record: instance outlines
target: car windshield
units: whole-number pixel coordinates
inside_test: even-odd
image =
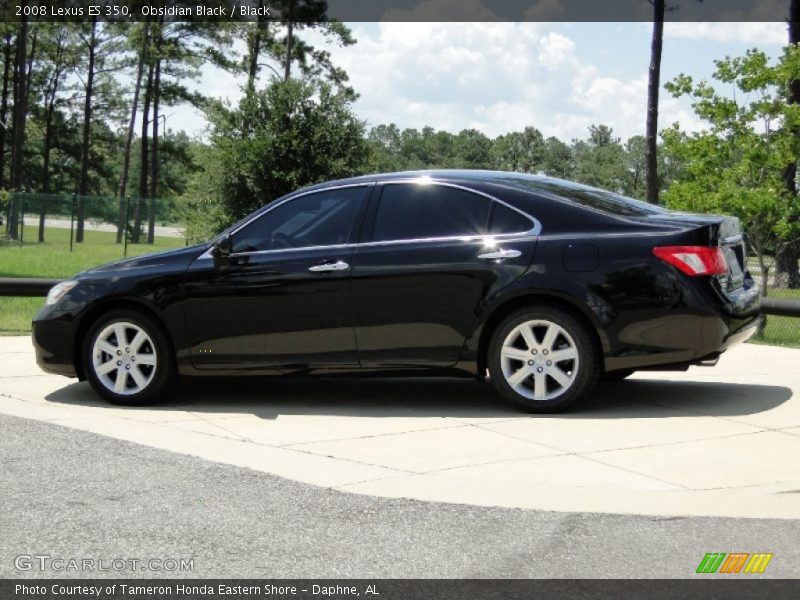
[[[535,192],[546,192],[584,206],[610,214],[622,216],[646,216],[670,212],[662,207],[616,193],[580,184],[553,178],[529,178],[521,176],[508,179],[504,183],[512,183]]]

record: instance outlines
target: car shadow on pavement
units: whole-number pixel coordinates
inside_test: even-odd
[[[792,390],[784,386],[743,383],[641,379],[631,379],[619,382],[600,382],[591,396],[567,413],[552,415],[529,415],[518,410],[498,397],[488,383],[480,384],[470,379],[422,378],[406,379],[384,379],[330,378],[296,379],[259,377],[240,378],[181,378],[166,401],[146,407],[130,407],[125,410],[160,410],[212,414],[251,414],[266,419],[274,419],[281,415],[324,415],[374,418],[389,417],[528,418],[588,419],[655,418],[705,415],[721,417],[754,414],[772,410],[792,398]],[[46,400],[57,403],[120,409],[100,399],[86,382],[66,386],[47,395]]]

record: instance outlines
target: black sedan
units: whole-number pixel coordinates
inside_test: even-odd
[[[275,200],[205,244],[129,259],[88,271],[54,287],[32,324],[38,364],[46,371],[87,380],[100,395],[115,403],[137,405],[162,399],[177,375],[431,374],[488,378],[499,394],[526,411],[560,411],[590,393],[598,378],[621,379],[640,369],[685,370],[689,365],[713,364],[723,351],[755,334],[760,323],[758,288],[746,269],[742,232],[736,218],[677,213],[613,193],[557,179],[513,173],[478,171],[426,171],[369,176],[314,185]]]

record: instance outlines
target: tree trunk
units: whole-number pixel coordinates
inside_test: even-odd
[[[63,65],[64,38],[59,37],[55,61],[52,74],[45,92],[45,125],[42,158],[42,192],[45,196],[40,199],[38,237],[39,242],[45,242],[45,224],[48,199],[46,195],[50,192],[50,159],[53,137],[52,124]]]
[[[286,52],[284,68],[284,81],[288,81],[291,73],[291,68],[293,44],[293,35],[294,25],[293,21],[295,0],[289,0],[289,8],[287,24]]]
[[[118,188],[117,195],[119,203],[118,220],[116,243],[121,243],[125,228],[125,223],[128,217],[126,213],[126,202],[125,198],[130,165],[130,158],[135,128],[135,123],[141,86],[142,75],[146,59],[149,30],[149,24],[146,24],[144,29],[142,46],[139,57],[132,105],[125,147],[122,172]]]
[[[26,64],[28,25],[27,19],[23,14],[18,30],[14,74],[14,100],[12,146],[11,185],[12,193],[21,191],[23,183],[23,149],[27,111],[27,97]],[[18,205],[13,193],[9,203],[9,225],[8,234],[10,239],[14,240],[18,239]]]
[[[160,79],[161,61],[159,57],[156,62],[154,83],[153,90],[153,115],[151,167],[151,187],[148,218],[148,223],[147,244],[154,244],[154,234],[156,214],[156,208],[158,189],[159,168],[158,155],[159,134],[158,130],[160,93]]]
[[[7,120],[8,104],[8,100],[10,92],[9,85],[11,81],[12,61],[11,53],[12,45],[11,40],[13,39],[10,32],[6,34],[3,54],[4,58],[4,64],[2,82],[2,96],[0,100],[0,122],[3,124],[0,127],[0,190],[5,187],[5,167],[6,135],[7,129],[9,124]]]
[[[781,252],[776,256],[776,283],[785,283],[788,288],[796,289],[800,287],[800,272],[797,267],[800,259],[800,241],[796,240],[785,245]],[[794,161],[785,166],[783,173],[783,178],[787,193],[790,202],[798,202],[797,177],[797,156]],[[796,45],[800,43],[800,0],[792,0],[790,5],[789,28],[789,43]],[[789,82],[789,92],[787,100],[788,104],[800,104],[800,79],[794,79]],[[800,131],[794,130],[795,138],[800,137]]]
[[[259,13],[264,4],[264,0],[259,0],[258,6],[259,12],[249,50],[250,51],[247,83],[246,92],[251,95],[255,90],[255,82],[258,72],[258,61],[261,49],[262,27],[262,18]]]
[[[647,198],[649,202],[657,204],[659,200],[659,189],[657,155],[658,118],[659,104],[660,72],[663,42],[663,32],[665,9],[665,0],[653,0],[654,16],[651,49],[651,60],[649,69],[645,156],[646,164],[646,176]]]
[[[88,177],[90,146],[90,131],[92,115],[92,110],[95,56],[96,48],[96,37],[97,19],[92,20],[89,42],[88,66],[85,91],[83,128],[81,150],[81,162],[78,192],[77,223],[75,239],[76,244],[84,241],[85,214],[86,209],[85,202],[85,197],[88,191]]]
[[[139,243],[141,235],[142,216],[142,204],[146,199],[148,195],[148,130],[154,69],[154,65],[151,61],[148,68],[147,84],[146,84],[142,119],[140,161],[139,186],[139,197],[136,202],[135,209],[133,234],[132,237],[134,243]]]
[[[51,147],[52,127],[52,105],[49,105],[45,117],[45,130],[43,143],[42,166],[42,193],[46,195],[40,199],[38,233],[38,242],[45,242],[45,229],[47,194],[49,191],[49,171]]]

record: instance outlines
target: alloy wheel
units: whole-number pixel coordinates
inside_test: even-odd
[[[563,327],[549,320],[530,320],[517,325],[506,337],[500,349],[500,360],[503,376],[508,384],[515,392],[528,399],[536,401],[548,401],[553,400],[564,394],[575,382],[580,363],[578,349],[572,337]]]
[[[108,325],[99,332],[94,341],[92,355],[94,372],[101,384],[110,391],[122,395],[133,395],[141,392],[149,386],[156,372],[158,359],[154,343],[149,334],[141,326],[125,321],[117,321]]]

